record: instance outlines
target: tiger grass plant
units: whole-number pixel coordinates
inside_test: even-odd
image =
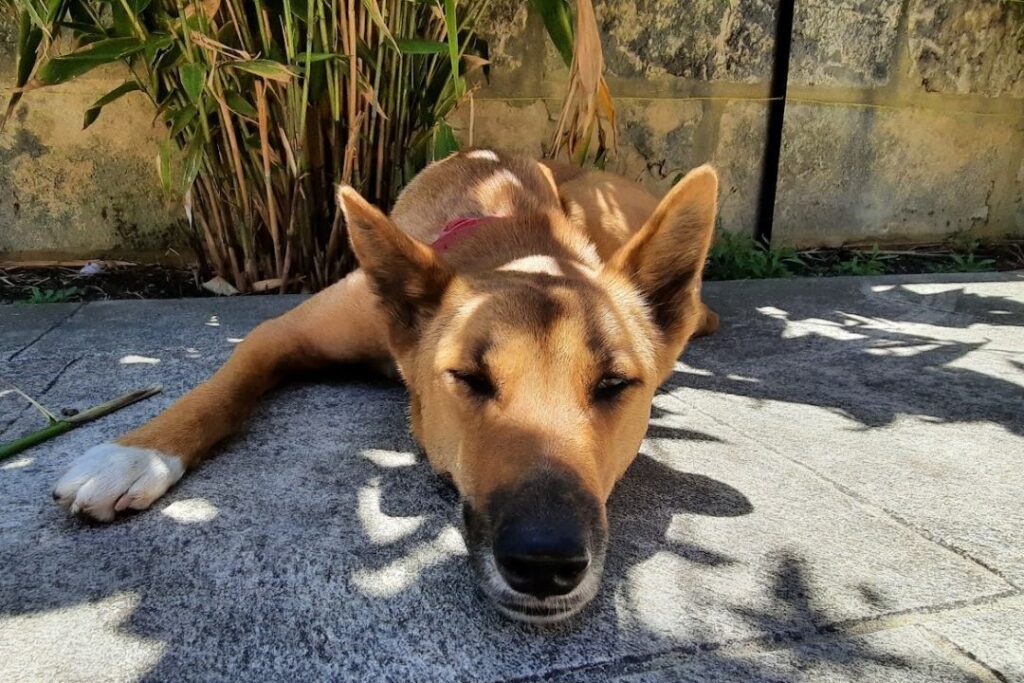
[[[466,78],[487,66],[486,47],[474,30],[488,0],[12,0],[20,20],[16,87],[0,127],[26,93],[38,88],[59,85],[104,65],[123,63],[128,78],[84,111],[83,125],[89,127],[112,102],[126,96],[145,97],[169,132],[157,158],[158,177],[169,200],[180,207],[203,271],[216,273],[240,292],[318,290],[334,282],[352,267],[341,213],[336,208],[333,189],[339,181],[354,186],[379,205],[389,206],[402,186],[429,161],[445,156],[459,147],[446,117],[472,94]],[[595,129],[600,139],[596,159],[605,147],[602,117],[615,119],[601,74],[602,62],[591,0],[577,0],[576,38],[586,44],[574,46],[571,14],[565,0],[531,0],[571,70],[569,93],[551,149],[555,153],[564,148],[582,164]]]
[[[347,182],[386,206],[405,181],[430,159],[446,155],[455,148],[455,137],[443,118],[467,95],[466,75],[485,63],[473,26],[487,1],[335,0],[15,0],[20,15],[18,88],[7,112],[26,91],[63,83],[102,65],[119,62],[128,66],[126,81],[97,100],[83,115],[88,127],[110,103],[132,92],[147,98],[170,132],[158,159],[159,179],[169,196],[178,197],[206,264],[239,290],[321,288],[338,278],[346,268],[343,226],[331,192],[337,181]]]

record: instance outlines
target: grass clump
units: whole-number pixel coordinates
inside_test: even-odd
[[[869,248],[847,247],[828,249],[797,250],[790,247],[768,247],[748,236],[725,232],[720,230],[711,249],[705,271],[705,280],[751,279],[838,276],[865,276],[890,274],[980,272],[1024,268],[1024,242],[1010,239],[998,242],[986,242],[969,233],[955,233],[941,243],[917,245],[901,249],[882,249],[876,244]]]

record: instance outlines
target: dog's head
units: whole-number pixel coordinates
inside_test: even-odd
[[[647,428],[653,395],[701,320],[700,278],[713,230],[718,182],[713,170],[705,166],[690,173],[669,192],[642,228],[603,265],[595,269],[570,260],[541,256],[528,257],[487,272],[457,272],[430,247],[411,238],[349,187],[339,191],[356,254],[389,316],[391,347],[411,395],[413,430],[435,468],[452,478],[462,497],[469,550],[486,592],[509,616],[534,621],[556,621],[581,609],[597,593],[607,541],[606,501],[613,487],[635,457]],[[545,220],[566,221],[561,213]]]

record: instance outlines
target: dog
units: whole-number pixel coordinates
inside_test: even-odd
[[[636,183],[608,173],[481,149],[457,153],[428,166],[402,191],[389,218],[345,184],[336,193],[360,269],[283,315],[258,325],[214,375],[144,426],[84,452],[56,484],[54,499],[73,513],[107,522],[123,511],[147,509],[224,438],[238,429],[262,394],[299,373],[337,364],[363,363],[395,366],[409,392],[412,431],[434,469],[453,482],[461,496],[467,548],[485,594],[509,617],[534,622],[556,622],[581,610],[597,593],[608,542],[606,500],[637,454],[648,425],[654,394],[691,338],[715,331],[719,318],[700,299],[702,272],[715,226],[718,179],[709,165],[691,171],[659,201]]]

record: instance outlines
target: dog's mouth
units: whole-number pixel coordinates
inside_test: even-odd
[[[565,620],[580,612],[596,595],[599,589],[603,570],[604,550],[592,559],[581,582],[569,593],[562,595],[553,595],[542,598],[515,590],[508,583],[499,570],[493,553],[488,546],[476,546],[470,552],[471,561],[478,574],[482,590],[500,612],[507,617],[519,621],[538,624],[551,624]]]

